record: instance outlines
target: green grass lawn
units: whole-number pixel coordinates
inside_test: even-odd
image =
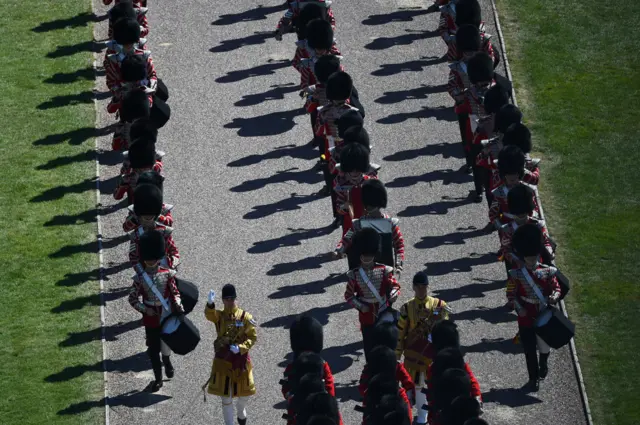
[[[606,2],[598,0],[497,0],[519,102],[534,135],[537,149],[545,160],[541,187],[543,202],[551,231],[559,241],[559,264],[572,279],[573,288],[567,303],[570,315],[577,325],[576,341],[595,423],[599,425],[640,425],[640,405],[637,401],[640,378],[640,317],[639,313],[640,291],[636,270],[640,260],[640,179],[636,176],[640,163],[640,109],[637,104],[640,87],[640,27],[637,22],[640,11],[637,0]]]
[[[97,424],[102,422],[103,411],[100,407],[103,391],[101,364],[98,269],[95,240],[95,200],[94,123],[92,53],[92,18],[89,1],[71,0],[22,1],[2,0],[0,6],[0,167],[2,173],[0,180],[0,263],[3,269],[0,279],[0,420],[1,424]]]

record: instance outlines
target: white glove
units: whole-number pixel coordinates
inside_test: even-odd
[[[241,351],[240,350],[238,346],[234,344],[235,345],[230,345],[230,351],[235,354],[237,354]]]
[[[480,396],[477,396],[475,397],[478,402],[480,406],[480,409],[481,413],[485,412],[483,410],[483,404],[482,400]]]
[[[208,296],[208,304],[213,304],[215,299],[215,294],[216,294],[214,290],[210,290]]]

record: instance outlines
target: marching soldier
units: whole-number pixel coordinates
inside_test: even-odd
[[[394,320],[391,314],[391,306],[400,294],[400,286],[393,274],[393,268],[382,264],[375,263],[375,258],[379,251],[381,242],[379,234],[372,228],[364,228],[355,235],[354,244],[360,259],[360,267],[347,272],[348,282],[344,296],[347,303],[359,311],[359,320],[363,337],[365,356],[374,348],[375,342],[372,337],[375,322]]]
[[[109,16],[108,38],[112,40],[113,34],[113,24],[122,18],[133,19],[137,20],[140,26],[141,32],[141,37],[147,37],[149,30],[148,20],[146,16],[148,9],[137,4],[135,5],[130,1],[121,1],[109,10],[108,14]]]
[[[414,276],[413,285],[415,296],[400,308],[400,317],[398,323],[399,332],[396,354],[399,361],[404,353],[404,365],[418,388],[425,386],[427,370],[435,354],[431,342],[431,332],[435,324],[439,321],[448,319],[451,308],[442,300],[428,296],[429,281],[427,275],[423,272],[419,272]],[[424,393],[416,392],[416,405],[418,409],[417,424],[426,424],[427,418],[427,411],[421,407],[426,403],[426,397]]]
[[[336,24],[334,14],[330,7],[332,2],[329,0],[309,0],[305,1],[295,0],[287,0],[286,2],[288,9],[279,21],[275,33],[276,40],[281,41],[284,34],[292,32],[300,27],[303,10],[308,8],[310,6],[317,6],[325,9],[325,14],[333,29],[335,29]]]
[[[541,254],[543,249],[543,233],[536,224],[526,224],[519,227],[513,235],[512,242],[514,254],[524,262],[524,267],[509,270],[509,280],[507,298],[511,307],[516,310],[519,332],[519,338],[524,350],[529,380],[526,387],[534,391],[539,390],[539,380],[545,379],[548,373],[548,361],[551,347],[535,334],[534,324],[543,304],[556,305],[561,295],[561,289],[556,276],[557,271],[555,267],[541,264]],[[541,352],[538,360],[537,351]]]
[[[256,394],[249,351],[256,342],[256,323],[251,314],[239,308],[236,303],[237,294],[234,285],[227,284],[222,287],[222,298],[224,309],[217,310],[215,304],[215,291],[211,289],[208,299],[208,303],[205,308],[205,317],[215,325],[218,336],[214,342],[215,356],[213,361],[212,370],[208,383],[208,393],[221,397],[225,425],[234,425],[234,414],[233,399],[236,399],[237,418],[239,425],[245,425],[247,421],[247,414],[246,407],[249,397]]]
[[[171,351],[161,340],[161,316],[172,311],[180,313],[184,312],[174,276],[176,272],[161,265],[161,261],[165,255],[165,240],[163,235],[156,231],[150,231],[140,236],[140,253],[141,267],[133,278],[133,284],[129,294],[129,302],[132,307],[143,315],[143,324],[145,328],[147,352],[151,362],[155,379],[147,386],[146,391],[156,392],[163,386],[162,373],[162,365],[164,364],[166,377],[170,379],[174,376],[174,369],[169,358]],[[160,357],[162,352],[162,364]]]
[[[154,171],[161,173],[163,168],[163,164],[157,160],[157,154],[155,149],[155,145],[151,140],[137,139],[131,145],[127,157],[129,161],[130,168],[121,170],[123,172],[119,177],[117,186],[113,196],[115,200],[121,200],[126,194],[129,205],[132,204],[135,198],[134,192],[136,187],[139,174],[148,171]]]

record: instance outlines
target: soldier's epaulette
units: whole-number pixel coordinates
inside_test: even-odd
[[[135,11],[137,15],[138,16],[142,16],[146,15],[148,11],[148,7],[137,7],[136,9],[135,7]]]
[[[174,205],[170,204],[163,204],[163,208],[167,211],[171,211],[173,209]]]
[[[381,169],[381,165],[380,164],[370,163],[369,166],[370,171],[374,171],[377,172]]]
[[[542,264],[538,266],[538,267],[533,273],[537,278],[542,279],[547,279],[553,276],[557,273],[558,269],[556,267],[548,265]]]
[[[501,185],[494,189],[493,189],[491,193],[496,197],[506,198],[508,193],[508,190],[504,184],[501,184]]]
[[[307,44],[306,39],[302,39],[304,40],[297,40],[295,43],[296,47],[297,47],[301,48],[306,49],[307,46],[305,45]]]
[[[393,225],[397,226],[399,223],[399,219],[396,217],[391,217],[390,219]]]
[[[529,164],[535,168],[537,168],[539,165],[541,161],[541,159],[539,158],[530,158],[529,162],[528,160],[528,164]]]

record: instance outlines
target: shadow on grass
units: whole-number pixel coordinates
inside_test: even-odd
[[[119,210],[123,207],[127,200],[123,200],[118,204],[112,205],[99,209],[93,208],[77,214],[69,215],[57,215],[53,217],[48,221],[44,223],[44,227],[71,225],[79,225],[96,222],[97,216],[98,214],[103,217]]]
[[[231,192],[239,192],[239,193],[257,190],[265,187],[270,184],[293,182],[300,184],[317,184],[323,180],[323,176],[311,170],[292,171],[298,169],[296,166],[290,169],[276,172],[276,174],[266,178],[262,178],[246,181],[241,184],[230,189]]]
[[[87,306],[98,306],[102,305],[100,297],[100,294],[93,294],[93,295],[78,297],[74,299],[61,302],[60,305],[51,309],[52,313],[58,314],[81,309]],[[129,289],[128,287],[105,293],[104,298],[105,303],[119,299],[128,295]]]
[[[399,74],[399,73],[408,71],[413,72],[420,72],[424,71],[424,68],[446,62],[446,54],[441,57],[434,56],[428,57],[423,57],[419,60],[415,60],[392,64],[386,64],[380,65],[380,69],[373,71],[370,75],[377,76],[389,76]]]
[[[91,23],[104,21],[108,19],[107,14],[99,17],[93,13],[87,12],[83,12],[74,17],[56,20],[42,23],[32,29],[33,32],[40,33],[62,29],[69,28],[73,28],[86,27]]]
[[[394,37],[381,37],[377,38],[370,43],[364,46],[367,50],[382,50],[401,45],[408,45],[416,41],[430,38],[438,36],[438,31],[423,31],[406,29],[407,34]]]
[[[447,214],[449,210],[455,208],[473,203],[472,197],[462,197],[454,198],[447,196],[441,198],[444,200],[427,205],[415,206],[409,206],[397,214],[400,217],[414,217],[424,215],[433,214],[442,215]],[[470,191],[470,195],[475,193],[475,191]]]
[[[252,106],[257,105],[270,100],[282,100],[285,98],[285,94],[300,91],[299,86],[294,83],[287,83],[283,84],[270,86],[270,90],[260,93],[255,94],[243,95],[242,99],[234,103],[234,106],[241,107]]]
[[[279,287],[277,291],[268,296],[269,299],[284,299],[298,296],[315,295],[325,293],[327,288],[339,284],[346,284],[346,277],[342,274],[331,274],[323,280],[318,280],[296,285],[290,285]]]
[[[95,150],[88,151],[69,156],[64,156],[53,159],[44,164],[39,165],[35,168],[38,170],[51,170],[62,166],[71,165],[80,162],[95,161],[97,155]]]
[[[61,347],[68,347],[75,346],[95,341],[101,340],[101,336],[102,332],[100,327],[86,331],[78,332],[70,332],[66,338],[58,344]],[[117,324],[105,327],[105,340],[109,341],[113,341],[117,340],[118,336],[125,333],[136,329],[142,326],[142,323],[140,319],[136,319],[128,322],[121,322]]]
[[[98,77],[106,75],[105,74],[104,70],[98,70],[97,72],[91,67],[85,67],[87,68],[80,69],[76,71],[64,73],[64,72],[54,74],[54,75],[44,80],[43,82],[49,84],[68,84],[73,83],[79,81],[94,81],[96,74]]]
[[[239,13],[222,15],[215,21],[210,24],[220,26],[230,25],[241,22],[248,22],[260,20],[266,20],[268,15],[275,13],[279,11],[283,11],[287,8],[284,2],[274,6],[263,7],[261,4],[256,8]]]
[[[96,186],[96,177],[90,177],[81,182],[65,186],[60,186],[49,189],[29,200],[33,203],[40,202],[44,202],[56,200],[63,198],[65,195],[73,193],[81,193],[88,191],[95,190]]]
[[[448,89],[446,84],[435,86],[428,86],[423,84],[421,87],[414,89],[386,92],[381,96],[373,101],[380,104],[390,104],[402,102],[402,101],[412,99],[426,99],[428,94],[432,94],[444,92]]]
[[[249,212],[242,217],[245,219],[260,219],[280,212],[297,210],[302,208],[301,205],[321,199],[314,194],[310,195],[299,195],[296,193],[291,193],[290,197],[284,199],[271,204],[261,205],[252,207],[253,211]]]
[[[431,156],[442,155],[443,158],[457,158],[461,159],[464,158],[463,150],[460,144],[442,143],[428,145],[422,148],[405,150],[396,152],[383,158],[383,160],[395,162],[396,161],[411,160],[423,156]]]
[[[94,127],[85,127],[70,131],[58,134],[48,135],[45,137],[32,142],[34,146],[46,146],[64,143],[68,141],[69,145],[79,145],[91,138],[103,136],[108,134],[114,130],[116,124],[97,129]]]
[[[269,39],[272,39],[274,36],[273,32],[266,32],[254,32],[254,34],[242,38],[226,40],[221,41],[219,45],[208,50],[213,53],[227,52],[242,48],[242,47],[254,45],[263,44]]]
[[[322,264],[333,261],[332,253],[324,253],[305,258],[297,261],[286,263],[281,263],[273,265],[272,269],[265,273],[269,276],[278,276],[303,270],[318,269],[322,268]]]
[[[45,102],[44,102],[37,106],[37,109],[42,110],[71,106],[79,104],[88,104],[93,103],[94,99],[103,100],[108,98],[112,95],[108,92],[101,92],[85,91],[77,94],[56,96]]]
[[[87,243],[75,245],[68,245],[61,248],[56,252],[49,254],[49,258],[62,258],[71,256],[80,253],[98,253],[98,241],[93,241]],[[108,249],[113,248],[125,242],[129,241],[130,237],[126,234],[124,234],[115,238],[104,238],[102,244],[103,249]]]
[[[292,228],[287,228],[291,233],[280,237],[263,241],[255,242],[252,247],[247,250],[248,253],[257,254],[271,252],[279,248],[284,247],[297,246],[302,245],[302,241],[327,235],[332,233],[335,229],[331,226],[325,226],[320,228],[310,229],[306,229],[300,228],[296,229]]]
[[[249,69],[233,71],[228,72],[225,76],[219,77],[214,81],[218,83],[229,83],[241,81],[253,77],[274,74],[276,70],[291,66],[291,61],[287,59],[288,60],[281,60],[277,61],[271,60],[269,63],[257,66]]]
[[[74,55],[78,53],[85,52],[99,53],[103,51],[106,46],[102,43],[98,43],[94,41],[87,41],[73,45],[58,46],[55,51],[48,53],[45,57],[52,58],[57,58]]]
[[[172,397],[156,393],[152,393],[140,391],[131,391],[117,396],[109,397],[109,409],[116,409],[120,406],[130,408],[145,408],[172,398]],[[75,415],[86,412],[94,408],[103,408],[105,404],[105,398],[95,401],[86,401],[72,404],[66,408],[57,412],[57,415]]]
[[[328,324],[330,314],[343,312],[352,308],[345,302],[341,302],[339,303],[325,307],[316,307],[303,313],[310,315],[319,321],[323,326]],[[280,328],[289,329],[291,324],[298,314],[291,314],[288,315],[277,317],[261,324],[260,327],[265,328]],[[355,324],[353,329],[356,329]]]
[[[399,177],[386,184],[387,187],[398,188],[413,186],[418,183],[432,183],[437,181],[441,181],[443,185],[460,184],[470,183],[473,177],[468,174],[459,172],[451,169],[445,170],[436,170],[417,176]]]
[[[142,352],[119,360],[113,360],[107,359],[105,362],[106,370],[111,373],[141,372],[149,369],[150,364],[146,352]],[[94,364],[88,365],[80,365],[67,367],[61,371],[47,376],[43,381],[53,383],[70,381],[90,372],[103,372],[103,363],[100,361]]]
[[[68,287],[73,286],[78,286],[90,281],[98,281],[100,278],[100,268],[95,269],[87,272],[67,273],[64,278],[57,282],[56,281],[56,286]],[[109,280],[109,276],[113,275],[132,267],[128,261],[123,263],[103,269],[103,280]]]
[[[292,129],[296,125],[294,118],[307,113],[301,108],[297,108],[293,110],[273,112],[267,114],[249,118],[234,118],[232,122],[225,124],[223,128],[238,128],[237,134],[242,137],[257,137],[270,136],[282,134]]]

